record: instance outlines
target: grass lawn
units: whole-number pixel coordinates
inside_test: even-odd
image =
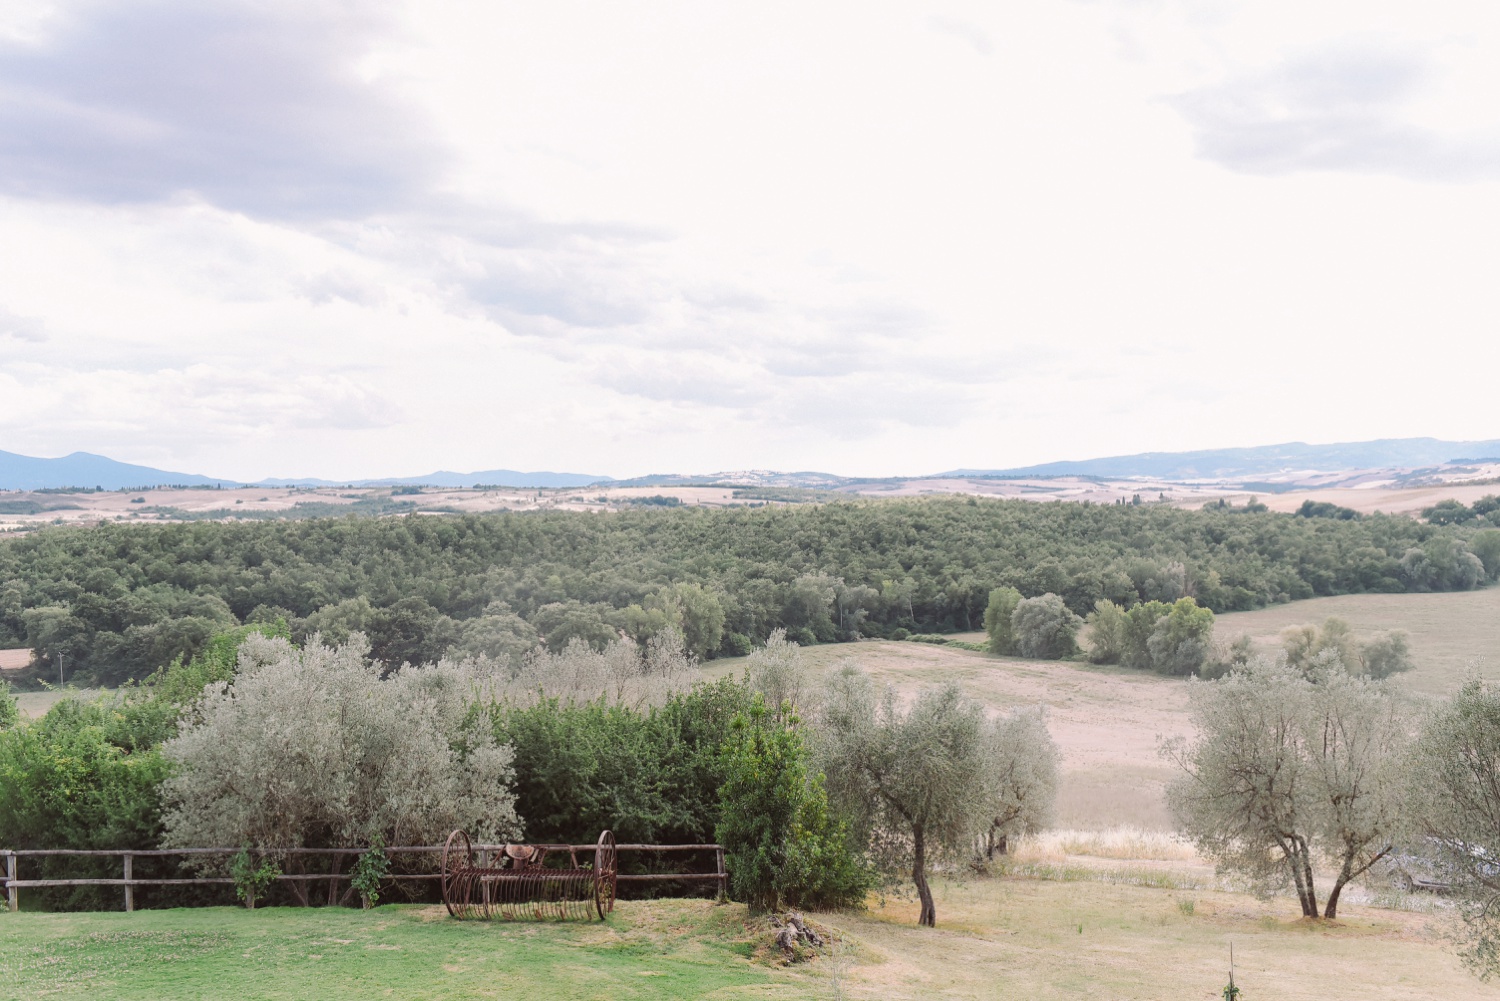
[[[310,999],[383,998],[412,999],[523,998],[527,999],[790,998],[818,996],[819,986],[796,974],[753,963],[744,907],[693,900],[621,902],[607,923],[458,923],[439,906],[383,906],[371,912],[343,909],[265,908],[205,908],[127,913],[0,913],[0,998],[154,999]]]
[[[1267,901],[1204,887],[1190,871],[1163,870],[1153,885],[1122,885],[1097,866],[1057,878],[999,878],[936,882],[939,928],[917,928],[915,901],[890,899],[865,913],[814,916],[841,941],[836,951],[787,969],[763,961],[769,928],[747,933],[745,909],[699,901],[623,902],[608,924],[457,923],[433,906],[382,907],[371,913],[343,909],[217,908],[110,914],[0,914],[0,998],[179,999],[419,999],[852,998],[893,1001],[935,998],[1078,999],[1216,999],[1227,974],[1229,943],[1234,942],[1238,981],[1248,999],[1485,999],[1500,993],[1464,970],[1443,939],[1443,915],[1348,904],[1337,924],[1301,922],[1289,897]],[[1140,863],[1113,863],[1122,874]]]

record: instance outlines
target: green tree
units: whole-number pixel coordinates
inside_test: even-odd
[[[834,677],[822,701],[818,731],[820,757],[824,765],[831,801],[855,819],[854,829],[864,835],[877,859],[890,871],[907,867],[920,899],[919,924],[933,928],[936,922],[935,904],[927,877],[931,859],[947,855],[957,862],[970,852],[988,822],[992,800],[985,776],[985,723],[982,708],[951,685],[922,691],[909,705],[898,701],[891,687],[879,694],[865,674],[849,668]]]
[[[1021,656],[1045,659],[1059,659],[1076,652],[1075,636],[1083,621],[1067,607],[1062,598],[1055,594],[1049,593],[1033,598],[1023,599],[1015,605],[1011,618],[1011,628],[1015,649]]]
[[[785,905],[808,907],[848,906],[861,903],[872,882],[866,866],[849,850],[846,828],[831,819],[821,776],[808,775],[806,751],[797,729],[799,721],[787,703],[777,715],[767,711],[763,698],[757,693],[747,713],[735,717],[724,745],[724,782],[719,791],[721,809],[715,837],[725,848],[732,895],[758,911],[773,910]]]
[[[1015,653],[1015,645],[1011,622],[1012,615],[1017,605],[1022,599],[1021,593],[1013,587],[1001,587],[990,591],[984,617],[989,649],[992,653],[1007,655]]]
[[[1175,602],[1168,613],[1158,620],[1147,642],[1147,647],[1153,669],[1159,673],[1182,676],[1196,674],[1211,656],[1215,616],[1211,610],[1199,607],[1193,598],[1185,597]]]
[[[1472,675],[1452,698],[1433,711],[1426,719],[1410,756],[1411,768],[1407,796],[1412,822],[1412,839],[1424,844],[1454,888],[1462,924],[1458,951],[1465,962],[1485,979],[1500,972],[1500,886],[1496,885],[1492,847],[1500,843],[1500,688]]]
[[[1088,657],[1091,662],[1099,664],[1119,663],[1123,655],[1126,641],[1127,619],[1125,610],[1109,599],[1099,599],[1087,619],[1088,633]]]

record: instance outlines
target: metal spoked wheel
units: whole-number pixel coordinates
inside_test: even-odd
[[[441,886],[444,903],[450,915],[458,920],[473,916],[472,899],[474,859],[471,843],[466,833],[456,829],[449,836],[442,852]]]
[[[618,870],[618,854],[614,837],[611,831],[606,830],[601,833],[597,843],[594,869],[595,887],[595,902],[599,917],[602,921],[608,913],[612,912],[616,898]]]

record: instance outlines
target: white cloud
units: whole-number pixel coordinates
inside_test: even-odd
[[[452,468],[572,468],[623,476],[648,470],[789,467],[869,474],[999,465],[1151,449],[1417,434],[1478,438],[1500,435],[1484,394],[1460,390],[1500,352],[1490,329],[1488,239],[1500,221],[1492,158],[1500,18],[1448,0],[1431,5],[1155,2],[874,4],[489,4],[234,3],[210,8],[160,0],[140,5],[63,4],[49,16],[0,19],[0,448],[56,454],[82,449],[226,476],[368,476]],[[1463,349],[1466,365],[1418,347],[1437,333]]]
[[[1295,55],[1265,70],[1238,75],[1220,84],[1179,95],[1171,101],[1193,127],[1200,155],[1231,168],[1251,173],[1277,174],[1300,170],[1324,170],[1386,174],[1430,181],[1474,181],[1500,178],[1500,126],[1469,133],[1446,133],[1413,120],[1411,104],[1439,73],[1439,66],[1422,52],[1397,50],[1378,45],[1341,44]]]

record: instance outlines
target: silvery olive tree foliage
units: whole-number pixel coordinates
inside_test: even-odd
[[[833,675],[823,695],[815,736],[831,802],[854,820],[854,831],[867,837],[872,855],[888,872],[908,867],[921,902],[919,924],[935,927],[935,907],[927,876],[930,862],[947,858],[957,863],[969,853],[991,814],[991,785],[986,779],[987,726],[982,707],[951,685],[924,690],[908,705],[901,704],[890,686],[880,691],[863,672],[850,668]]]
[[[697,675],[698,662],[685,648],[682,634],[670,628],[651,637],[642,648],[630,639],[620,639],[598,650],[578,638],[556,653],[539,647],[524,655],[515,671],[500,670],[490,674],[485,695],[525,705],[549,698],[581,704],[603,698],[612,703],[637,708],[664,703],[673,693],[688,688]]]
[[[776,629],[763,647],[752,652],[746,665],[750,687],[764,696],[765,704],[774,715],[785,702],[804,710],[809,709],[816,696],[816,689],[809,677],[809,672],[798,644],[788,640],[784,629]]]
[[[1313,868],[1325,860],[1336,875],[1321,917],[1335,918],[1342,888],[1390,852],[1400,819],[1403,750],[1411,728],[1403,701],[1385,683],[1348,673],[1332,653],[1321,656],[1309,675],[1282,662],[1257,661],[1214,682],[1194,681],[1190,690],[1191,718],[1199,737],[1192,744],[1181,738],[1165,743],[1163,754],[1183,767],[1183,775],[1168,788],[1168,802],[1182,830],[1219,869],[1244,875],[1260,893],[1293,885],[1305,917],[1320,917]]]
[[[163,752],[175,771],[163,786],[165,846],[248,846],[271,852],[292,847],[366,844],[377,838],[394,845],[432,843],[458,827],[483,840],[519,838],[523,824],[515,812],[511,748],[496,744],[482,715],[469,712],[474,698],[487,679],[473,663],[404,668],[386,677],[369,659],[369,642],[358,632],[342,645],[328,648],[316,636],[301,650],[284,640],[251,635],[240,648],[238,671],[232,681],[211,686]]]
[[[1407,799],[1415,819],[1412,846],[1435,861],[1443,879],[1452,884],[1461,922],[1458,941],[1461,958],[1485,980],[1500,971],[1500,802],[1500,689],[1471,675],[1456,695],[1428,715],[1411,755],[1412,767]]]
[[[1008,840],[1045,828],[1051,820],[1057,792],[1060,752],[1047,727],[1045,710],[1040,707],[1033,709],[1019,709],[993,719],[986,725],[983,748],[983,778],[988,790],[987,820],[983,849],[987,859],[1007,850]]]

